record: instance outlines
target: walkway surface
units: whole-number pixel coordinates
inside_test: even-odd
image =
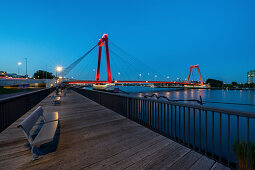
[[[169,139],[154,132],[86,98],[75,92],[69,92],[66,97],[62,97],[62,102],[60,106],[53,106],[50,102],[49,96],[41,102],[30,111],[14,123],[7,129],[0,134],[0,169],[73,169],[71,170],[80,169],[154,169],[192,169],[196,170],[205,169],[229,169],[222,165]],[[31,161],[31,152],[27,141],[21,129],[16,128],[17,124],[21,122],[25,117],[39,105],[42,106],[45,112],[49,112],[58,111],[60,117],[59,128],[54,141],[39,148],[44,154],[39,160]]]

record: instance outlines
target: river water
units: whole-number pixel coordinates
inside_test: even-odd
[[[243,111],[255,113],[255,91],[249,90],[223,90],[201,89],[194,89],[172,88],[154,88],[138,86],[119,86],[119,89],[124,91],[130,93],[129,95],[135,96],[139,97],[150,96],[155,93],[158,96],[164,96],[172,100],[200,100],[200,95],[204,104],[202,105],[209,106],[219,108],[223,108],[227,109]],[[198,104],[197,102],[183,101],[181,102],[192,104]]]

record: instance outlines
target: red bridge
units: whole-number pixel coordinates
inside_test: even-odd
[[[138,83],[142,84],[149,83],[158,83],[177,84],[183,85],[200,86],[205,86],[202,79],[200,70],[198,65],[196,65],[190,66],[190,68],[188,76],[187,81],[183,82],[169,81],[123,81],[119,80],[113,81],[111,77],[111,73],[110,60],[109,53],[108,38],[107,34],[104,34],[97,44],[83,56],[70,65],[65,71],[64,74],[68,74],[72,68],[76,66],[80,61],[94,49],[98,46],[98,57],[96,74],[96,78],[94,81],[90,80],[86,80],[72,81],[67,83],[70,84],[90,84],[88,83],[97,84],[117,83]],[[107,80],[105,81],[100,81],[99,78],[100,71],[101,57],[102,48],[103,46],[105,47],[105,51],[107,70]],[[194,68],[195,68],[198,70],[200,81],[200,83],[193,83],[189,82],[190,77],[191,73]]]

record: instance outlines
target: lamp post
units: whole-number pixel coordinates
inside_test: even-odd
[[[63,68],[59,66],[57,66],[56,69],[56,78],[58,78],[57,73],[57,72],[61,72]]]
[[[23,64],[20,62],[18,62],[18,76],[20,73],[20,66]]]
[[[25,58],[26,64],[26,73],[25,77],[27,78],[28,77],[27,70],[27,58]]]

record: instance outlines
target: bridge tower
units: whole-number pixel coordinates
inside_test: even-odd
[[[198,70],[200,80],[202,87],[204,85],[201,75],[199,67],[199,65],[194,65],[190,66],[189,74],[187,80],[187,84],[189,81],[190,75],[192,70],[195,68]]]
[[[98,47],[99,45],[98,58],[97,68],[96,77],[96,81],[100,80],[99,79],[100,67],[101,60],[101,56],[102,46],[105,45],[105,54],[106,58],[107,70],[107,83],[111,83],[112,82],[111,77],[110,61],[109,56],[108,40],[108,38],[107,34],[104,34],[100,40],[99,38]]]

